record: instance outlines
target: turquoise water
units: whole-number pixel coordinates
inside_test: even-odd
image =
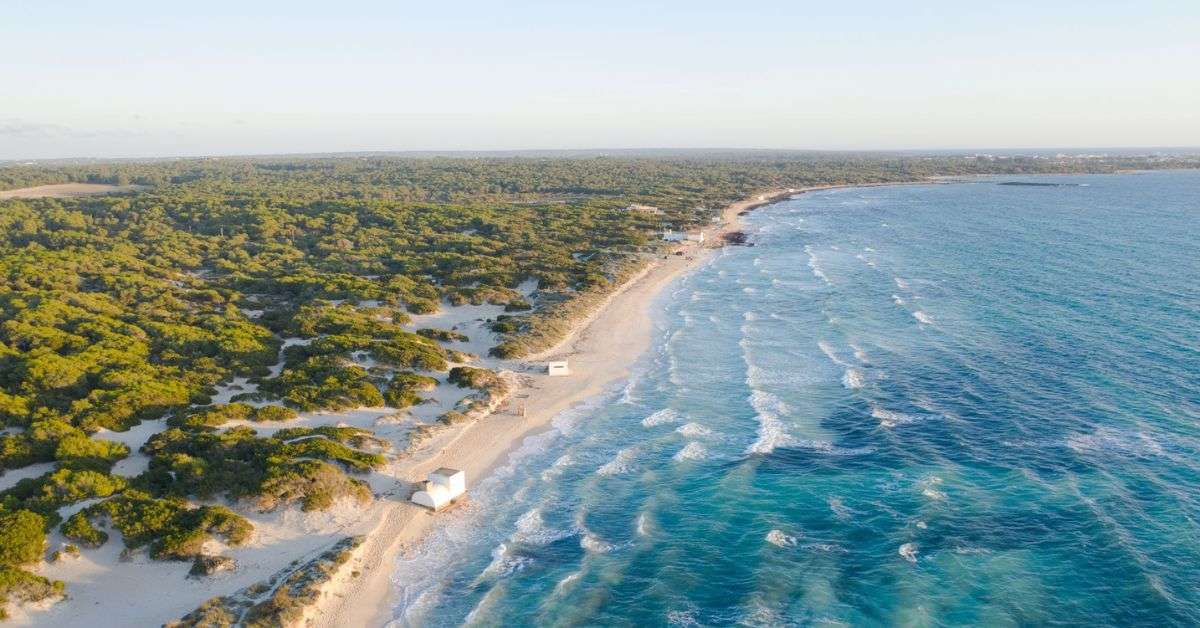
[[[1000,186],[995,179],[950,185],[849,189],[811,194],[757,211],[748,219],[757,247],[730,248],[665,294],[657,341],[631,381],[555,420],[555,429],[527,440],[509,466],[473,490],[474,509],[453,515],[421,552],[396,566],[397,625],[1168,625],[1200,625],[1200,234],[1200,172],[1018,179],[1087,185],[1055,187]]]

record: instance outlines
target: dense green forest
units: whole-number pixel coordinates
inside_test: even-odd
[[[283,430],[264,438],[248,427],[221,428],[227,421],[279,422],[301,411],[420,403],[420,394],[437,382],[420,373],[443,372],[469,358],[452,349],[457,335],[447,330],[406,328],[411,315],[436,311],[447,303],[493,303],[510,311],[494,324],[504,341],[493,350],[501,358],[525,356],[558,340],[566,323],[657,250],[656,230],[702,225],[727,203],[767,190],[825,184],[907,181],[933,176],[1006,173],[1107,172],[1133,168],[1198,166],[1194,159],[1003,159],[841,154],[747,154],[708,156],[536,158],[239,158],[0,168],[0,189],[73,181],[140,184],[141,191],[110,196],[0,201],[0,427],[0,471],[47,462],[49,469],[0,493],[0,598],[36,599],[62,589],[27,569],[44,558],[47,531],[60,524],[66,537],[87,548],[107,542],[101,521],[120,532],[128,549],[146,547],[154,558],[191,561],[212,536],[234,545],[247,538],[249,523],[230,508],[190,505],[197,499],[248,500],[263,511],[295,503],[303,509],[326,509],[337,497],[371,498],[364,482],[355,477],[385,463],[369,431],[345,428]],[[95,435],[100,429],[123,432],[143,421],[164,418],[170,427],[142,446],[150,467],[135,478],[112,474],[113,464],[131,454],[127,446]],[[257,388],[228,404],[210,405],[216,386],[243,376]],[[458,369],[453,381],[482,390],[499,386],[490,372]],[[389,375],[361,367],[348,357],[366,351]],[[634,202],[660,207],[661,216],[621,210]],[[87,499],[96,501],[64,520],[60,508]],[[531,278],[539,289],[529,297],[516,289]],[[282,350],[283,338],[311,339]],[[278,404],[258,409],[237,400]],[[270,371],[283,355],[278,377]]]

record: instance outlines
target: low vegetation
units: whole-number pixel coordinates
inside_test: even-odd
[[[348,442],[363,442],[370,434],[364,430],[329,428],[300,428],[281,431],[270,437],[260,437],[249,427],[235,427],[223,432],[197,431],[172,428],[152,437],[142,449],[151,459],[148,471],[138,478],[138,484],[157,496],[212,498],[220,495],[233,500],[252,499],[262,511],[297,502],[305,510],[323,510],[343,496],[367,502],[372,496],[365,482],[347,476],[346,472],[363,473],[386,463],[382,455],[358,450],[344,444]]]
[[[168,560],[192,560],[201,555],[204,544],[213,539],[219,539],[230,545],[240,545],[248,539],[253,527],[245,518],[222,506],[189,507],[184,501],[175,499],[157,499],[139,491],[132,490],[84,509],[69,518],[62,528],[65,537],[86,547],[98,547],[107,541],[109,535],[97,527],[97,521],[109,521],[112,527],[121,533],[128,551],[146,547],[152,558]]]
[[[0,620],[8,617],[7,604],[14,602],[21,603],[34,602],[62,595],[65,585],[31,573],[24,568],[40,561],[45,551],[46,539],[46,519],[39,514],[26,510],[11,510],[0,509]]]
[[[330,580],[352,556],[353,552],[363,541],[363,537],[346,537],[314,559],[295,569],[288,569],[274,575],[270,580],[256,584],[231,595],[212,598],[190,613],[175,621],[166,623],[167,628],[210,628],[220,626],[242,626],[264,628],[297,625],[303,618],[305,610],[319,601],[322,586]]]

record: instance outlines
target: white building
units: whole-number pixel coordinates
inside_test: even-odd
[[[564,360],[562,361],[552,361],[547,363],[547,374],[550,376],[565,376],[569,375],[568,362]]]
[[[703,231],[696,234],[691,234],[683,232],[677,232],[669,230],[664,230],[662,237],[662,240],[672,242],[678,242],[689,241],[703,243],[705,240],[705,235]]]
[[[443,467],[430,473],[422,489],[415,492],[411,498],[412,502],[436,511],[446,507],[463,495],[466,489],[465,478],[465,473],[460,470]]]
[[[623,211],[630,212],[639,212],[653,214],[662,214],[658,207],[634,203],[626,207]]]

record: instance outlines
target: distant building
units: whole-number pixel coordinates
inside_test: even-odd
[[[658,207],[634,203],[623,209],[623,211],[630,212],[637,212],[653,214],[662,214]]]
[[[547,374],[550,376],[566,376],[570,374],[567,361],[563,360],[564,361],[552,361],[547,363]]]
[[[703,231],[695,234],[691,234],[683,232],[679,232],[668,230],[664,230],[662,237],[662,240],[670,242],[680,242],[689,241],[701,243],[705,242],[705,235]]]
[[[412,502],[435,511],[445,508],[464,494],[466,489],[464,471],[443,467],[429,473],[422,489],[414,493],[411,498]]]

